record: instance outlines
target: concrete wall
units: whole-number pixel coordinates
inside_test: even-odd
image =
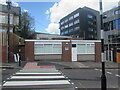
[[[52,54],[45,54],[43,55],[35,55],[35,60],[61,60],[61,55],[56,55],[58,54],[52,55],[54,54],[50,55]]]
[[[78,54],[77,56],[77,60],[80,61],[95,61],[95,55],[93,54],[88,54],[90,55],[86,54]]]

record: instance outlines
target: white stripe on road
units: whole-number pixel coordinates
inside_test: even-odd
[[[120,77],[120,75],[116,75],[114,76]]]
[[[96,67],[94,70],[98,70]]]
[[[63,76],[14,76],[10,78],[13,79],[49,79],[53,78],[54,79],[59,78],[57,79],[62,78],[66,78]]]
[[[51,85],[64,84],[70,84],[70,82],[66,80],[52,80],[50,81],[10,81],[6,82],[3,86],[25,86],[38,85]]]
[[[111,72],[107,72],[109,74],[113,74]]]
[[[15,74],[23,75],[30,74],[34,75],[38,75],[49,74],[47,75],[52,74],[54,74],[52,75],[57,74],[62,74],[58,72],[59,73],[24,73],[20,72]]]
[[[1,69],[5,71],[7,69]]]

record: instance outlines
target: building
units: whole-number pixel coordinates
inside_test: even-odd
[[[100,20],[100,15],[98,11],[92,9],[87,7],[82,7],[84,8],[79,8],[71,13],[60,20],[60,35],[72,36],[74,38],[80,38],[84,39],[89,40],[99,39],[100,37],[100,22],[99,24]]]
[[[15,7],[11,6],[10,11],[10,32],[13,32],[15,29],[15,27],[16,29],[19,24],[20,20],[21,11],[20,7]],[[0,31],[7,31],[8,21],[8,10],[7,5],[4,5],[0,4],[0,7],[3,9],[0,9]]]
[[[7,5],[4,5],[0,4],[0,50],[1,52],[0,57],[2,57],[0,61],[5,61],[6,63],[8,55],[7,44],[8,39],[7,38],[8,34],[7,36],[8,26],[8,10]],[[14,41],[18,38],[13,38],[18,36],[14,35],[13,34],[14,30],[18,27],[20,20],[21,11],[20,7],[15,7],[11,6],[10,11],[10,32],[9,37],[10,45],[9,43],[10,49],[9,53],[10,51],[10,60],[14,60],[13,59],[14,48],[12,48],[17,46],[13,46],[17,44],[14,44]]]
[[[119,6],[115,8],[114,8],[103,13],[104,19],[103,17],[104,29],[104,41],[106,54],[107,58],[105,58],[109,61],[113,61],[116,62],[117,60],[116,55],[117,57],[116,53],[118,48],[120,48],[120,6]]]
[[[69,36],[64,36],[52,34],[40,33],[35,33],[35,38],[33,39],[42,40],[65,40],[73,38]]]
[[[23,60],[52,60],[67,61],[71,62],[72,61],[101,61],[101,41],[99,40],[25,40],[25,59]]]

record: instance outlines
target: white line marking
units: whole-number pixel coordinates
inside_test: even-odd
[[[22,75],[29,74],[35,75],[40,74],[49,74],[47,75],[52,74],[62,74],[60,73],[25,73],[19,72],[21,73],[15,73],[18,74]]]
[[[63,76],[14,76],[10,78],[13,79],[47,79],[54,78],[52,79],[59,78],[66,78]]]
[[[94,70],[98,70],[96,67]]]
[[[7,69],[2,69],[4,71]]]
[[[107,72],[109,74],[113,74],[111,72]]]
[[[63,84],[69,84],[71,83],[66,80],[53,80],[51,81],[10,81],[6,82],[3,86],[25,86],[38,85],[50,85]]]
[[[118,77],[120,77],[120,75],[115,75]]]

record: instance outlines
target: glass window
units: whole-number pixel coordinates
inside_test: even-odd
[[[119,11],[117,10],[113,13],[118,14],[119,14]]]
[[[43,44],[35,44],[35,50],[34,48],[35,54],[43,53],[44,51]]]
[[[93,18],[93,16],[89,14],[86,16],[91,19]]]
[[[65,23],[62,21],[61,24],[62,25]]]
[[[73,26],[73,23],[69,23],[69,26]]]
[[[66,18],[65,23],[68,22],[68,18],[67,20]]]
[[[79,23],[79,19],[75,21],[74,20],[74,24],[75,24]]]
[[[71,20],[73,19],[73,16],[72,16],[68,19]]]
[[[6,23],[5,20],[6,17],[2,15],[0,15],[0,23]]]
[[[86,45],[84,44],[78,44],[77,47],[77,53],[81,54],[85,54],[86,52]]]
[[[79,30],[80,27],[78,26],[73,29],[75,30]]]
[[[64,26],[62,26],[61,29],[62,31],[64,28]]]
[[[95,52],[95,48],[94,44],[77,44],[77,53],[80,54],[94,54]]]
[[[44,53],[49,54],[53,53],[52,52],[52,44],[44,44]]]
[[[69,32],[73,32],[75,30],[71,29],[70,28]]]
[[[62,49],[61,44],[54,44],[53,47],[53,53],[57,54],[61,54],[62,53]]]
[[[94,54],[95,52],[94,48],[95,48],[94,44],[87,44],[87,53]]]
[[[74,15],[74,19],[75,18],[79,16],[79,13],[78,13]]]
[[[65,28],[68,28],[68,25],[65,25]]]

